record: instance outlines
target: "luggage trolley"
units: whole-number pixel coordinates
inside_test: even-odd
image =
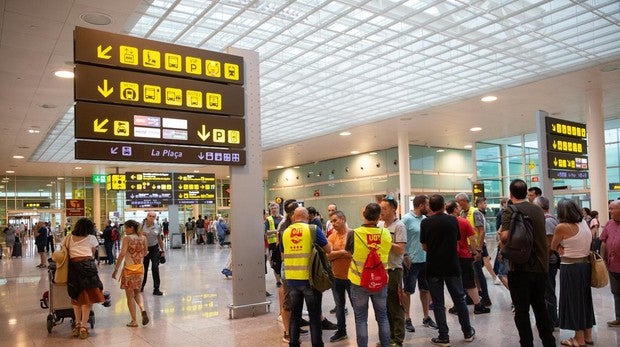
[[[41,308],[50,310],[47,316],[47,329],[48,333],[51,333],[54,326],[63,323],[65,318],[71,318],[71,326],[73,327],[75,323],[75,318],[72,303],[67,291],[67,284],[58,284],[53,281],[56,265],[50,258],[48,262],[49,291],[44,292],[40,304]],[[95,317],[94,312],[91,308],[88,321],[92,330],[95,324]],[[110,296],[109,292],[105,291],[104,296],[106,300],[103,305],[109,308],[110,304]]]

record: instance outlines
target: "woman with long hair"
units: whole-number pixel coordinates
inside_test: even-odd
[[[589,262],[590,245],[592,240],[592,235],[587,223],[584,218],[581,210],[574,200],[564,198],[557,203],[557,211],[559,223],[556,227],[551,244],[551,248],[560,254],[560,285],[559,310],[560,329],[575,330],[574,336],[560,342],[564,346],[582,346],[593,344],[592,333],[592,328],[595,324],[595,320],[590,283],[591,271],[591,266]]]
[[[141,232],[139,223],[133,220],[129,220],[124,223],[124,231],[125,235],[122,240],[121,248],[112,277],[116,279],[117,272],[121,263],[124,263],[120,279],[120,288],[125,290],[128,308],[131,316],[131,321],[125,326],[132,327],[138,327],[135,306],[137,304],[141,312],[142,325],[148,324],[149,320],[147,313],[144,308],[143,296],[141,290],[144,273],[144,269],[143,260],[147,253],[147,243],[146,238]]]
[[[75,324],[71,336],[86,339],[89,335],[86,325],[90,314],[92,304],[104,302],[104,297],[102,291],[103,285],[98,275],[98,271],[94,258],[95,251],[99,243],[97,239],[93,234],[94,230],[94,223],[90,220],[86,218],[81,218],[76,223],[73,232],[67,236],[70,239],[65,243],[69,251],[69,262],[67,288],[73,307],[75,318]]]

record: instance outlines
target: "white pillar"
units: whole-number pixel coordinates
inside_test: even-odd
[[[586,92],[586,99],[588,107],[587,122],[588,153],[589,173],[589,177],[591,196],[591,209],[599,211],[599,219],[601,224],[605,224],[608,220],[608,197],[607,190],[608,186],[606,164],[604,130],[604,118],[602,106],[602,93],[599,83],[590,87]]]
[[[398,151],[399,173],[401,216],[409,211],[409,199],[411,192],[410,159],[408,132],[404,129],[398,131]]]
[[[97,223],[97,227],[101,232],[106,225],[103,220],[102,222],[101,215],[100,192],[100,185],[99,183],[95,183],[94,185],[93,183],[93,222]],[[86,191],[85,187],[84,190]]]

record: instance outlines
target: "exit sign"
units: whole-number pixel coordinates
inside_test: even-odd
[[[105,184],[107,180],[107,175],[105,174],[92,174],[92,183],[101,183]]]

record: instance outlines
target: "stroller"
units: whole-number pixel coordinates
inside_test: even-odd
[[[47,317],[47,329],[48,333],[51,333],[54,326],[63,323],[65,318],[71,318],[71,326],[73,327],[75,323],[75,318],[72,303],[67,291],[67,284],[58,284],[54,282],[54,276],[56,268],[56,264],[50,258],[48,261],[48,274],[50,287],[48,291],[44,292],[40,301],[41,308],[45,309],[49,309],[49,313]],[[110,293],[106,291],[103,292],[105,300],[102,306],[107,307],[111,306]],[[94,310],[91,310],[88,319],[91,329],[94,328],[95,322]]]

